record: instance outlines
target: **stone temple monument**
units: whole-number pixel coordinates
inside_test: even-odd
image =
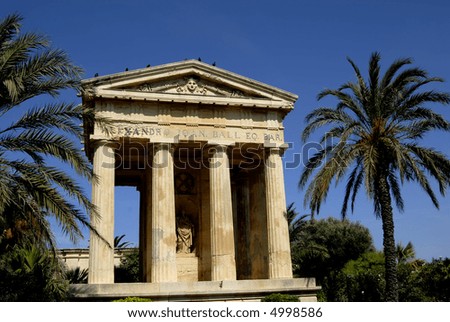
[[[270,293],[295,293],[305,300],[314,300],[317,289],[314,278],[293,278],[287,220],[282,158],[286,145],[284,141],[282,119],[293,109],[297,96],[288,92],[195,60],[178,62],[84,80],[82,84],[82,100],[84,105],[93,107],[98,118],[107,118],[110,124],[106,126],[85,124],[85,151],[93,163],[94,174],[99,178],[92,188],[92,201],[98,208],[101,217],[93,218],[92,223],[103,239],[92,233],[90,239],[88,285],[72,285],[73,297],[81,299],[103,299],[130,296],[149,297],[154,300],[256,300]],[[115,186],[134,186],[140,192],[139,241],[141,283],[121,284],[114,283],[114,200]]]

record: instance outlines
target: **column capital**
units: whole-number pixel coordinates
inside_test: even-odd
[[[283,156],[288,147],[287,143],[282,145],[274,146],[265,146],[265,150],[268,155],[273,154],[277,154],[281,157]]]
[[[208,145],[213,146],[217,146],[224,147],[228,148],[228,147],[236,145],[234,141],[220,140],[208,140],[207,143]]]
[[[172,150],[174,148],[174,144],[173,143],[165,142],[154,142],[153,145],[153,150],[156,151],[163,150],[161,149],[168,150]]]
[[[152,147],[149,151],[149,156],[154,159],[152,159],[151,166],[152,169],[159,168],[163,168],[167,166],[173,166],[172,164],[173,162],[172,157],[173,157],[174,147],[172,143],[167,143],[159,142],[157,143],[153,143]],[[160,157],[156,158],[155,157],[160,151],[167,151],[167,153],[163,153]]]
[[[172,138],[159,138],[154,140],[152,139],[149,141],[154,144],[161,143],[167,143],[171,144],[175,143],[179,143],[179,139],[178,136],[176,136]]]
[[[264,149],[270,153],[275,154],[280,154],[284,151],[279,147],[267,147]]]
[[[265,144],[264,147],[265,150],[270,153],[277,153],[281,155],[279,156],[283,156],[284,152],[289,148],[289,145],[285,143],[281,144],[269,143],[270,144]]]
[[[212,152],[213,155],[223,153],[228,153],[228,149],[236,143],[234,142],[230,142],[209,140],[207,144],[208,146],[208,151],[210,154],[210,156]]]
[[[94,148],[96,148],[100,146],[107,146],[115,149],[119,147],[120,143],[116,140],[108,139],[94,139],[96,140],[91,140],[91,143]]]

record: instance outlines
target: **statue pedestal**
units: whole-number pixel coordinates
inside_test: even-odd
[[[177,272],[177,282],[193,282],[198,281],[198,262],[199,264],[198,257],[193,253],[184,254],[182,253],[176,254]]]

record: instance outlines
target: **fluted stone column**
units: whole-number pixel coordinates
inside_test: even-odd
[[[144,228],[143,226],[144,233],[142,245],[143,258],[142,262],[143,270],[143,281],[151,283],[152,249],[152,210],[152,170],[149,166],[145,172],[144,180],[145,184],[145,213],[143,221]],[[153,154],[150,151],[149,156],[150,163],[152,163]]]
[[[115,169],[114,142],[103,140],[95,142],[95,150],[93,160],[93,172],[98,177],[98,181],[93,183],[92,190],[92,202],[97,208],[99,216],[95,216],[91,215],[91,224],[104,239],[102,239],[94,233],[90,233],[89,267],[88,284],[99,284],[114,283],[114,201],[115,179]]]
[[[293,278],[290,248],[288,223],[286,216],[286,204],[284,184],[283,166],[281,156],[281,150],[278,148],[272,148],[268,150],[265,166],[266,195],[267,223],[269,267],[269,279],[284,278]]]
[[[220,280],[236,280],[235,248],[234,243],[233,217],[229,162],[227,152],[227,146],[223,145],[215,145],[213,154],[210,160],[210,205],[211,217],[210,221],[211,227],[211,280],[215,281]]]
[[[155,143],[154,150],[152,168],[152,208],[151,223],[152,227],[151,236],[151,249],[152,253],[151,262],[151,283],[168,282],[177,282],[176,251],[176,229],[175,206],[174,183],[173,157],[171,147],[169,143]]]

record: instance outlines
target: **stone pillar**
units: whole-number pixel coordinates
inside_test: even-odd
[[[280,148],[272,148],[268,150],[265,166],[266,195],[267,223],[269,267],[269,279],[284,278],[293,278],[290,248],[288,223],[286,216],[286,204],[284,184],[283,166],[281,156],[281,152]]]
[[[97,208],[98,216],[91,216],[91,224],[97,231],[103,239],[91,232],[90,237],[89,262],[89,267],[88,284],[99,284],[114,283],[114,201],[115,179],[115,167],[114,142],[103,140],[95,143],[95,150],[93,160],[93,171],[99,180],[93,183],[92,190],[92,202]]]
[[[151,236],[151,283],[170,282],[177,282],[176,245],[176,227],[175,206],[173,156],[171,147],[169,143],[155,143],[154,150],[152,168],[152,208],[151,223],[152,227]]]
[[[147,256],[147,249],[146,245],[147,241],[147,194],[145,180],[145,176],[144,176],[140,185],[138,189],[140,195],[139,216],[139,267],[140,281],[146,281]]]
[[[145,194],[144,198],[146,199],[145,204],[145,212],[143,221],[144,229],[143,227],[144,232],[142,248],[143,256],[142,264],[143,268],[143,282],[151,282],[152,248],[152,196],[152,170],[149,166],[145,171],[144,179],[145,189]],[[153,157],[153,153],[149,152],[149,160]],[[149,165],[153,162],[149,161]]]
[[[213,154],[210,160],[210,209],[211,215],[210,219],[211,231],[211,280],[215,281],[220,280],[236,280],[235,248],[234,243],[233,214],[229,162],[227,152],[227,146],[223,145],[214,145]]]

